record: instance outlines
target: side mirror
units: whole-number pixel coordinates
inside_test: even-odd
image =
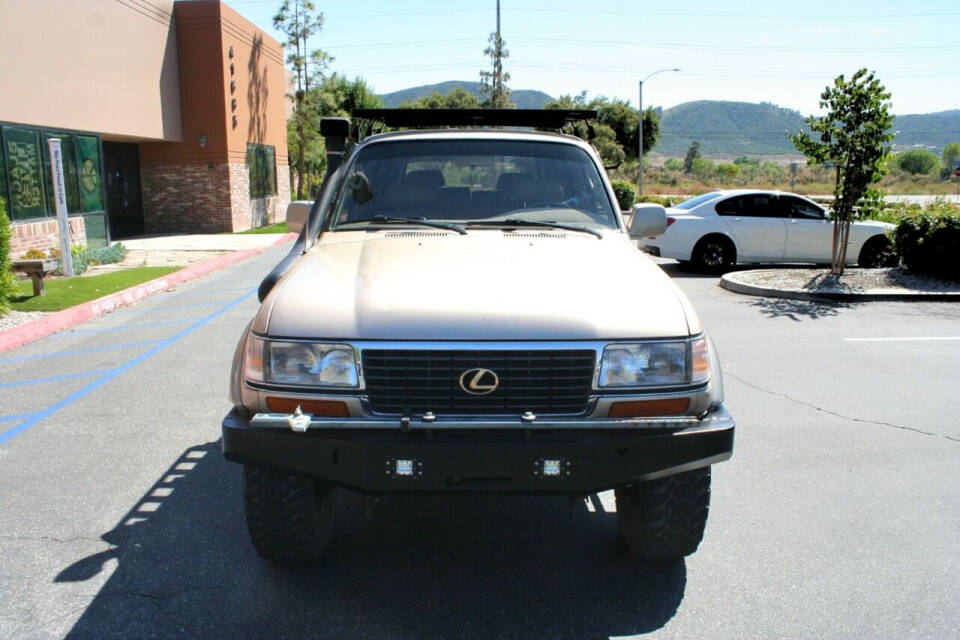
[[[632,218],[629,229],[629,234],[632,239],[639,239],[645,237],[662,235],[667,230],[667,218],[665,208],[660,205],[648,203],[634,205]]]
[[[308,201],[294,201],[289,203],[286,213],[286,223],[289,230],[298,234],[305,225],[312,207],[313,203]]]

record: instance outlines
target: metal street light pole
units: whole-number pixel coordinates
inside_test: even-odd
[[[643,109],[642,92],[643,82],[647,80],[654,75],[665,72],[678,72],[682,69],[676,68],[658,70],[649,74],[639,82],[638,119],[638,145],[639,149],[638,160],[639,165],[638,180],[638,195],[643,195]]]

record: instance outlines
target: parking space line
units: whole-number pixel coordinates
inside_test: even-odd
[[[215,306],[221,304],[222,300],[186,305],[168,306],[160,306],[149,309],[127,309],[109,312],[106,316],[127,315],[136,315],[156,313],[162,313],[166,312]]]
[[[38,378],[9,382],[0,382],[0,388],[6,388],[29,385],[73,379],[75,378],[100,375],[109,373],[113,369],[98,370],[59,375],[43,378]]]
[[[0,359],[0,364],[12,363],[51,358],[60,357],[65,357],[126,348],[131,347],[150,345],[160,342],[163,339],[152,339],[148,340],[87,348],[68,351],[64,351]]]
[[[37,412],[27,412],[29,413],[15,414],[7,416],[0,416],[0,422],[5,422],[12,421],[29,419],[37,414]]]
[[[181,324],[194,321],[199,318],[194,317],[173,320],[131,325],[121,325],[112,327],[89,329],[79,329],[69,330],[50,336],[52,338],[61,338],[68,337],[72,335],[79,335],[109,333],[116,331],[124,331]]]
[[[224,313],[232,309],[254,294],[257,289],[249,289],[246,293],[230,301],[212,313],[199,319],[193,324],[183,329],[172,336],[161,340],[151,348],[106,374],[74,392],[47,408],[34,413],[24,421],[12,428],[0,434],[0,445],[4,443],[62,409],[72,404],[132,368],[152,357],[166,348],[193,333]]]
[[[960,341],[960,336],[936,336],[932,337],[888,337],[866,338],[843,338],[844,341],[855,342],[897,342],[901,341],[905,342],[910,341]]]
[[[252,285],[244,287],[227,288],[219,289],[204,289],[204,291],[180,293],[175,294],[171,297],[178,298],[201,297],[224,292],[229,292],[244,291],[256,285]]]

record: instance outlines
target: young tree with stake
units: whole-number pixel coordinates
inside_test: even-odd
[[[828,110],[824,117],[809,116],[806,121],[813,135],[802,132],[790,137],[793,144],[807,156],[809,164],[814,165],[829,162],[835,166],[836,176],[834,195],[834,226],[832,244],[832,274],[842,275],[845,267],[850,226],[854,213],[854,206],[865,197],[875,196],[868,187],[880,180],[887,171],[886,163],[890,156],[889,142],[895,137],[890,130],[893,123],[889,99],[891,95],[872,73],[860,68],[848,81],[841,75],[821,93],[820,108]]]

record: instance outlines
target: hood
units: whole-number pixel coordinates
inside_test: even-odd
[[[690,334],[689,305],[663,271],[637,250],[624,234],[609,231],[602,240],[588,234],[532,231],[505,233],[500,230],[471,230],[468,235],[418,230],[328,233],[298,263],[265,300],[254,329],[273,337],[322,339],[421,340],[597,340],[685,336]]]

